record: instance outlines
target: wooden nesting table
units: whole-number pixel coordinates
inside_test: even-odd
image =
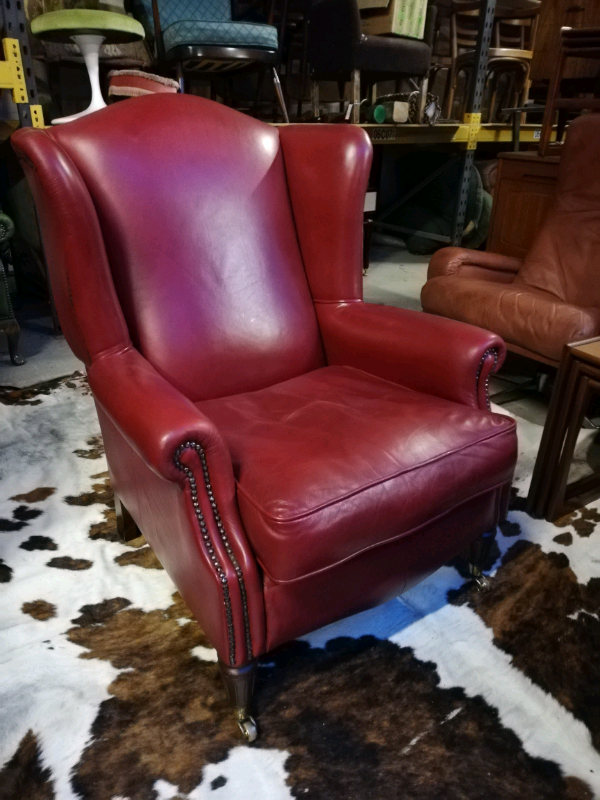
[[[600,393],[600,337],[565,346],[544,429],[528,495],[527,506],[528,513],[535,517],[553,521],[563,514],[580,507],[600,495],[600,470],[568,485],[567,481],[577,439],[592,397]]]

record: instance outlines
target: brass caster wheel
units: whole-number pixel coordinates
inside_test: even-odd
[[[238,720],[238,726],[243,737],[247,743],[252,743],[257,740],[258,733],[255,720],[250,716],[248,716],[243,719]]]
[[[491,584],[488,578],[485,575],[481,574],[474,577],[474,580],[477,590],[481,592],[488,592],[491,588]]]

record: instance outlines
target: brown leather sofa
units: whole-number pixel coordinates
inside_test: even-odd
[[[555,201],[530,251],[523,261],[491,253],[454,248],[445,248],[437,252],[430,262],[427,281],[421,293],[422,306],[425,311],[480,326],[498,333],[506,342],[509,349],[553,366],[559,364],[564,344],[600,335],[600,114],[579,117],[569,127],[561,160]]]
[[[97,406],[118,513],[123,505],[139,527],[217,651],[228,690],[245,736],[256,737],[248,710],[257,658],[289,639],[393,597],[418,582],[466,548],[488,532],[504,517],[516,455],[515,422],[488,410],[487,381],[506,354],[502,340],[493,333],[418,312],[365,304],[362,300],[362,217],[372,149],[366,133],[357,126],[293,125],[277,129],[218,104],[192,96],[163,94],[131,99],[52,130],[21,129],[11,138],[33,188],[60,321],[71,347],[84,362]]]

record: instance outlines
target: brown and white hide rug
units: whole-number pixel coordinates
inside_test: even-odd
[[[519,419],[520,457],[510,518],[498,534],[490,592],[479,595],[465,578],[463,563],[448,565],[415,589],[383,606],[328,627],[278,650],[260,664],[255,709],[261,737],[252,747],[242,744],[221,686],[216,655],[143,538],[124,546],[117,540],[113,503],[94,405],[84,378],[79,374],[25,390],[0,390],[0,799],[5,800],[287,800],[589,800],[600,795],[600,504],[593,504],[554,525],[529,518],[522,509],[542,428]],[[579,459],[587,459],[591,434],[587,431],[580,440]]]

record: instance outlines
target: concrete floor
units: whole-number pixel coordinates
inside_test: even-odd
[[[76,370],[83,371],[84,365],[74,356],[62,335],[55,335],[49,309],[46,304],[40,303],[26,306],[15,311],[21,330],[18,352],[26,361],[24,365],[16,367],[10,362],[6,338],[0,331],[0,386],[21,388],[71,374]]]

